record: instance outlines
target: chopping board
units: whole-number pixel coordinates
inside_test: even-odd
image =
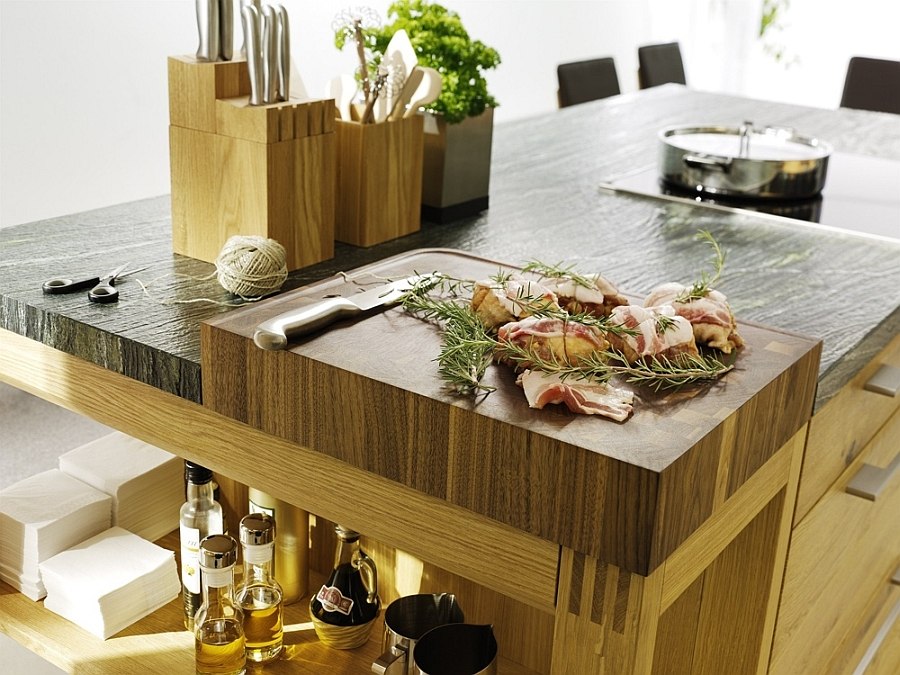
[[[633,416],[623,423],[569,412],[563,405],[531,410],[509,367],[492,365],[484,381],[497,389],[491,395],[473,400],[447,392],[436,370],[441,338],[439,327],[396,307],[332,325],[319,333],[294,341],[286,351],[264,351],[253,344],[253,330],[263,321],[331,295],[355,293],[394,278],[435,271],[476,281],[527,262],[504,263],[449,249],[419,249],[387,259],[208,320],[201,327],[203,404],[216,412],[321,453],[640,574],[649,574],[810,419],[822,344],[813,339],[739,321],[739,331],[746,344],[737,356],[734,369],[717,381],[661,395],[638,387]]]

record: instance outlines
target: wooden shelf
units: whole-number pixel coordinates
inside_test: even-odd
[[[181,596],[105,641],[45,608],[43,601],[34,602],[5,583],[0,582],[0,630],[24,646],[65,671],[79,675],[96,673],[129,675],[139,672],[194,675],[194,640],[182,623]],[[318,639],[309,618],[309,595],[285,608],[285,649],[282,658],[270,664],[248,668],[248,672],[323,675],[370,673],[371,664],[381,652],[381,640],[383,628],[383,611],[380,612],[367,643],[357,649],[345,651],[327,648]],[[499,672],[505,675],[530,675],[535,672],[502,658],[499,663]],[[177,545],[178,536],[176,531],[157,543],[170,547]],[[318,588],[325,577],[311,570],[310,588]]]

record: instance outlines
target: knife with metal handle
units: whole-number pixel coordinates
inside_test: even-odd
[[[218,60],[227,61],[231,61],[233,57],[234,13],[233,6],[233,0],[218,0]]]
[[[288,101],[290,97],[290,41],[289,24],[287,10],[281,5],[275,5],[277,27],[276,36],[276,68],[277,72],[276,91],[276,101]]]
[[[404,293],[418,283],[431,277],[427,275],[416,275],[411,277],[395,281],[364,292],[344,297],[329,297],[305,306],[285,312],[260,324],[256,328],[253,339],[255,344],[262,349],[275,351],[286,348],[290,339],[314,332],[329,325],[338,319],[352,317],[377,308],[385,307],[398,301]]]
[[[262,105],[264,97],[264,88],[262,62],[262,56],[260,48],[260,13],[254,5],[248,4],[241,8],[245,47],[251,88],[250,99],[250,105]]]
[[[263,9],[262,34],[261,50],[262,54],[264,87],[263,102],[267,104],[276,102],[277,80],[277,25],[275,9],[270,5],[265,5]]]
[[[220,34],[219,21],[219,0],[195,0],[198,30],[199,44],[196,56],[198,60],[213,62],[218,60],[220,48],[219,38]]]

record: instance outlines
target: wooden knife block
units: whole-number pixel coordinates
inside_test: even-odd
[[[337,152],[337,192],[339,196],[336,212],[335,237],[339,241],[359,246],[367,247],[415,232],[420,230],[423,150],[423,119],[419,114],[409,118],[372,124],[362,124],[351,121],[336,120]]]
[[[263,106],[249,106],[250,81],[246,61],[201,62],[190,56],[173,56],[168,59],[173,250],[177,253],[213,263],[225,242],[233,235],[257,235],[275,239],[285,247],[289,271],[334,257],[335,182],[334,104],[331,100],[291,101]]]

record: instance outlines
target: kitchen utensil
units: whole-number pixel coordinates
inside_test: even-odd
[[[218,30],[218,60],[231,61],[233,57],[234,25],[234,17],[233,0],[217,0],[218,4],[219,27]]]
[[[217,61],[220,49],[219,40],[220,33],[219,24],[220,17],[219,0],[196,0],[195,4],[198,28],[199,44],[196,54],[197,60],[208,61]]]
[[[242,12],[244,6],[251,5],[256,7],[257,11],[261,14],[262,11],[261,0],[240,0],[240,7]],[[241,48],[241,54],[246,60],[247,56],[247,47],[246,40],[244,37],[244,41]]]
[[[411,98],[418,88],[422,81],[424,76],[422,68],[415,66],[409,74],[398,96],[395,97],[393,106],[388,115],[388,119],[393,120],[397,120],[403,118]]]
[[[412,288],[415,284],[430,278],[426,275],[416,275],[385,284],[367,291],[345,297],[327,297],[314,303],[285,312],[258,325],[254,334],[254,342],[258,347],[268,350],[280,350],[286,347],[290,338],[298,337],[315,331],[328,325],[340,318],[354,316],[378,308],[383,308],[398,301],[404,292]]]
[[[259,10],[252,4],[246,4],[241,11],[245,46],[251,90],[249,101],[251,105],[261,105],[264,100],[264,87],[260,24],[261,20]]]
[[[329,83],[326,94],[328,98],[333,98],[340,117],[344,121],[351,121],[351,105],[356,89],[356,83],[353,75],[345,74],[338,77],[333,78]]]
[[[147,268],[140,268],[124,272],[128,265],[127,263],[118,267],[102,277],[89,277],[80,279],[64,278],[53,278],[46,281],[42,284],[43,292],[49,294],[62,294],[90,288],[88,296],[90,301],[101,303],[109,303],[118,301],[118,291],[115,287],[116,280],[125,276],[139,272]]]
[[[278,79],[277,56],[277,26],[276,13],[274,7],[266,4],[263,8],[262,27],[262,38],[261,45],[264,88],[263,100],[264,104],[275,103]]]
[[[700,193],[740,196],[762,199],[806,199],[819,194],[824,186],[831,146],[821,140],[800,135],[790,129],[775,127],[755,128],[749,122],[737,127],[705,126],[688,126],[668,127],[659,132],[659,176],[666,184]]]
[[[412,675],[415,671],[413,656],[416,643],[429,631],[435,627],[451,623],[460,623],[464,621],[464,615],[456,600],[455,595],[447,593],[407,595],[394,600],[385,611],[383,646],[383,653],[372,665],[372,672],[384,675]]]
[[[441,90],[441,77],[437,70],[429,67],[419,67],[422,73],[422,80],[410,99],[410,103],[406,111],[403,115],[404,118],[409,117],[417,113],[418,109],[435,101],[439,97]]]
[[[276,21],[277,25],[276,36],[276,67],[277,71],[276,92],[276,101],[287,101],[290,97],[290,71],[291,67],[290,52],[290,34],[287,10],[281,5],[275,5]]]
[[[418,62],[415,50],[405,29],[400,29],[395,32],[388,44],[385,53],[383,64],[391,73],[391,77],[397,85],[390,92],[390,96],[386,99],[387,108],[385,117],[389,116],[396,106],[398,100],[403,91],[405,83],[412,73]]]
[[[494,675],[497,671],[497,656],[498,646],[491,625],[480,625],[460,623],[451,623],[431,629],[418,641],[413,657],[416,675]]]

